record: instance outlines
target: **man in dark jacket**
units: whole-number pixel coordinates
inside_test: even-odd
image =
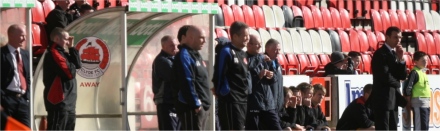
[[[54,44],[50,46],[46,54],[44,59],[43,72],[43,82],[45,87],[44,92],[44,101],[46,110],[48,113],[47,119],[48,121],[48,130],[74,130],[75,124],[75,112],[77,96],[76,70],[81,68],[81,64],[78,51],[74,48],[73,39],[66,31],[60,28],[55,28],[52,32],[50,37]],[[65,49],[66,46],[69,49]]]
[[[360,97],[352,101],[345,109],[341,117],[338,121],[336,128],[336,130],[356,130],[360,129],[371,130],[375,130],[374,122],[373,113],[370,109],[366,103],[370,95],[372,88],[373,84],[367,84],[363,89],[363,96]]]
[[[250,35],[250,39],[247,45],[248,63],[251,80],[252,84],[248,85],[253,87],[251,88],[252,92],[248,97],[248,110],[246,118],[246,130],[259,130],[259,124],[263,124],[263,130],[281,130],[278,118],[278,113],[275,109],[274,99],[272,91],[270,86],[272,81],[273,76],[273,72],[269,71],[265,63],[264,57],[265,56],[259,53],[261,46],[260,40],[254,35]]]
[[[341,53],[343,52],[333,52],[331,55],[331,62],[326,65],[324,69],[325,69],[325,76],[339,74],[355,74],[355,70],[353,65],[353,61],[349,58],[351,57],[343,57],[345,56]]]
[[[406,68],[406,63],[403,57],[404,50],[400,42],[402,37],[401,30],[397,27],[391,26],[386,31],[386,40],[382,47],[375,51],[371,62],[373,75],[373,89],[371,95],[371,104],[373,112],[374,112],[375,124],[376,129],[381,130],[397,130],[398,115],[397,112],[398,106],[402,107],[406,106],[406,101],[400,92],[401,80],[405,80],[407,75]]]
[[[273,39],[270,39],[266,42],[265,47],[265,51],[266,55],[270,58],[270,61],[264,62],[267,67],[269,71],[273,72],[273,77],[271,80],[270,88],[271,88],[275,102],[275,108],[276,112],[278,112],[282,109],[284,104],[283,89],[283,79],[282,68],[278,62],[277,57],[280,52],[280,44],[277,40]]]
[[[185,39],[187,43],[183,43],[180,47],[180,52],[176,54],[175,62],[173,67],[175,71],[180,73],[175,74],[176,76],[176,84],[175,88],[178,88],[176,107],[178,117],[181,122],[181,130],[207,130],[207,125],[210,105],[212,100],[208,81],[208,75],[206,67],[202,57],[198,51],[202,49],[203,45],[205,42],[205,32],[201,28],[194,26],[190,26],[186,34],[182,39]]]
[[[156,105],[157,116],[158,118],[159,130],[179,130],[180,126],[173,103],[175,98],[173,98],[172,92],[173,88],[172,86],[174,73],[172,69],[174,57],[178,51],[177,46],[177,42],[170,36],[163,36],[161,42],[162,50],[154,60],[152,73],[153,85],[154,101]]]
[[[50,35],[53,29],[57,28],[55,27],[64,28],[73,21],[73,19],[72,15],[67,12],[68,8],[69,10],[70,0],[57,0],[55,9],[54,9],[50,12],[46,18],[46,22],[47,22],[46,26],[45,26],[48,39],[49,40],[51,40]],[[49,41],[48,46],[52,45],[52,41]]]
[[[314,125],[311,125],[315,128],[313,129],[324,130],[330,130],[330,128],[328,126],[328,124],[325,116],[323,112],[322,111],[321,102],[324,100],[326,92],[325,86],[324,88],[322,84],[315,84],[314,86],[313,84],[314,91],[312,99],[312,113],[314,120]]]

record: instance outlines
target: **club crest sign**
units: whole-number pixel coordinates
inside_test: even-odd
[[[94,79],[99,77],[103,75],[109,66],[110,62],[110,52],[105,42],[102,40],[96,37],[87,37],[82,39],[76,44],[76,48],[79,52],[81,63],[81,68],[77,70],[77,74],[81,76],[82,77],[89,79]]]

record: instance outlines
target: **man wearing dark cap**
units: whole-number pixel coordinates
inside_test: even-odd
[[[355,74],[355,71],[353,67],[353,63],[350,59],[350,57],[344,57],[344,55],[340,52],[333,52],[331,55],[331,62],[326,65],[324,69],[325,69],[325,76],[339,74]]]

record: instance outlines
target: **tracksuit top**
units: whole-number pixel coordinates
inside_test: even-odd
[[[76,70],[81,68],[81,64],[78,51],[74,48],[69,48],[69,53],[66,53],[63,48],[55,44],[49,47],[44,59],[43,72],[44,94],[44,100],[45,106],[47,111],[74,111],[76,107],[77,93]]]
[[[213,81],[218,99],[219,102],[228,102],[240,104],[246,104],[249,91],[249,83],[248,74],[249,76],[248,67],[247,54],[242,50],[235,47],[229,42],[224,46],[223,46],[218,54],[214,71]]]
[[[173,81],[174,73],[172,69],[174,58],[162,50],[154,60],[153,64],[152,77],[152,81],[154,97],[154,101],[156,105],[159,104],[173,104],[175,98],[174,98],[172,94],[173,88]]]
[[[275,109],[275,103],[271,87],[270,85],[273,83],[273,79],[267,79],[266,77],[262,77],[262,79],[258,78],[261,71],[268,68],[264,62],[264,56],[261,54],[254,55],[248,54],[248,61],[250,76],[252,80],[250,85],[252,90],[248,97],[248,110],[261,110],[266,111]]]
[[[176,109],[195,109],[201,106],[206,110],[208,110],[210,106],[211,102],[211,95],[208,80],[208,73],[206,68],[206,64],[204,63],[203,59],[197,50],[194,50],[189,47],[185,45],[179,47],[180,51],[175,57],[175,62],[173,67],[176,72],[176,79],[175,88],[177,88],[177,100]]]

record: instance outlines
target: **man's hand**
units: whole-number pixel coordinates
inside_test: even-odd
[[[201,112],[199,111],[203,108],[201,106],[195,109],[195,113]]]
[[[270,61],[271,61],[270,57],[266,55],[264,55],[264,61],[267,61],[265,62]]]
[[[398,44],[396,47],[396,53],[398,60],[402,61],[403,60],[403,56],[404,52],[403,48],[401,44]]]
[[[259,78],[262,79],[265,75],[266,77],[266,73],[269,71],[266,69],[264,69],[260,71]]]
[[[283,129],[285,130],[283,131],[291,131],[293,130],[289,127],[287,127]]]
[[[296,108],[297,102],[297,97],[295,96],[291,96],[293,97],[290,97],[289,107],[294,108]]]
[[[266,76],[267,79],[272,79],[273,77],[273,72],[271,71],[267,71],[265,76]]]
[[[74,37],[72,36],[71,35],[68,39],[69,43],[67,44],[68,48],[72,48],[74,44]]]
[[[306,98],[304,99],[302,104],[308,107],[311,107],[311,98]]]
[[[304,126],[302,126],[298,124],[296,124],[296,127],[291,130],[296,130],[301,131],[305,130]]]

